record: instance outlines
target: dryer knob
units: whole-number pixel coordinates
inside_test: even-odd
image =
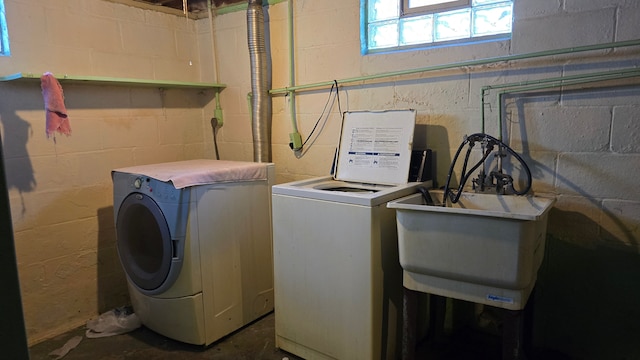
[[[134,186],[136,189],[140,189],[142,185],[142,179],[140,178],[136,178],[134,181]]]

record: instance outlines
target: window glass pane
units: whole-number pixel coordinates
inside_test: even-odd
[[[492,40],[503,40],[511,33],[513,25],[513,0],[365,0],[361,2],[367,6],[367,22],[362,31],[366,30],[363,53],[373,49],[382,49],[412,47],[422,44],[430,44],[442,42],[458,45],[481,38],[486,38]]]
[[[466,38],[470,37],[470,8],[461,10],[437,14],[436,13],[435,28],[435,39],[440,41]]]
[[[425,43],[429,43],[433,41],[433,15],[426,15],[428,16],[423,16],[411,18],[404,20],[400,23],[400,44],[405,45]]]
[[[9,42],[7,30],[6,19],[5,14],[4,1],[0,0],[0,56],[7,56],[10,54],[9,47]]]
[[[397,18],[399,15],[399,4],[398,0],[368,0],[368,21],[371,22],[381,20]]]
[[[370,49],[375,49],[398,46],[398,21],[387,21],[373,24],[369,24],[368,29],[368,45]]]
[[[473,26],[473,36],[507,33],[511,31],[512,25],[512,5],[510,4],[505,5],[500,4],[475,8],[474,7]]]

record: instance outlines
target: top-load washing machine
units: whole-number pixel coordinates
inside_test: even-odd
[[[276,346],[307,359],[398,359],[400,354],[402,301],[402,270],[399,263],[395,211],[386,207],[387,202],[416,192],[416,186],[430,186],[430,183],[407,182],[409,170],[415,121],[415,111],[411,110],[372,112],[348,112],[344,114],[339,148],[337,153],[334,176],[323,177],[277,185],[272,188]]]
[[[122,168],[112,171],[118,254],[127,276],[130,296],[134,310],[145,326],[170,338],[192,344],[207,345],[273,310],[272,248],[271,227],[271,188],[274,177],[274,164],[228,161],[203,160],[192,160]]]

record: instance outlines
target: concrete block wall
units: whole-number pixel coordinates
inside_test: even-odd
[[[224,113],[224,125],[218,132],[220,142],[219,146],[220,158],[228,160],[253,160],[253,152],[250,113],[247,96],[251,89],[250,63],[248,52],[245,12],[235,12],[215,17],[215,40],[214,40],[219,82],[226,85],[225,90],[221,93],[220,97]],[[210,37],[210,32],[206,34],[210,26],[208,18],[199,21],[204,33]]]
[[[503,109],[503,135],[506,142],[523,156],[533,171],[533,193],[544,196],[554,196],[559,200],[550,217],[546,260],[539,274],[537,290],[531,300],[535,305],[534,346],[582,359],[637,358],[640,352],[633,344],[640,332],[635,320],[639,318],[640,291],[635,284],[640,277],[640,200],[637,189],[640,154],[635,140],[639,135],[640,82],[637,78],[575,87],[556,88],[508,95],[501,105],[497,104],[495,91],[491,92],[484,106],[487,133],[498,136],[498,109]],[[639,2],[628,0],[565,0],[515,1],[512,40],[455,47],[444,47],[391,54],[360,55],[359,1],[329,0],[325,1],[295,0],[294,30],[295,82],[300,85],[456,62],[596,44],[639,39],[640,29],[636,26],[640,13]],[[340,85],[341,110],[415,108],[418,112],[418,124],[426,128],[427,145],[437,151],[439,184],[443,184],[451,159],[464,135],[481,131],[481,87],[576,74],[638,67],[640,48],[631,47],[546,57]],[[316,141],[298,158],[289,148],[289,134],[292,130],[288,96],[276,96],[273,100],[273,159],[276,164],[278,183],[328,174],[340,131],[340,119],[337,100],[331,99],[322,118],[321,114],[329,95],[329,87],[300,93],[295,96],[297,125],[305,139],[319,118],[322,130]],[[232,55],[220,54],[220,76],[250,79],[248,64],[239,67],[236,60],[248,58],[243,36],[247,33],[244,14],[233,13],[216,18],[218,47],[234,49]],[[268,24],[273,88],[283,88],[289,85],[287,29],[287,2],[268,6]],[[222,95],[224,112],[244,121],[247,106],[242,100],[251,87],[243,79],[232,92],[226,92]],[[250,132],[245,123],[222,129],[222,154],[231,154],[251,142]]]
[[[34,343],[82,325],[90,318],[118,306],[129,304],[126,282],[116,251],[111,178],[111,169],[134,165],[199,158],[213,158],[212,130],[209,122],[214,106],[213,90],[165,89],[142,86],[108,86],[92,83],[77,83],[61,81],[72,130],[71,136],[58,135],[53,139],[46,139],[44,106],[39,80],[0,81],[0,124],[9,191],[23,305],[29,343]],[[38,74],[49,71],[56,75],[93,76],[194,82],[215,80],[211,71],[211,32],[194,20],[100,0],[62,0],[50,1],[4,0],[12,52],[10,57],[0,57],[0,76],[21,72]],[[201,71],[202,60],[209,65]]]
[[[20,72],[42,73],[48,70],[57,74],[82,75],[184,81],[201,81],[199,48],[196,36],[195,21],[176,16],[105,1],[94,0],[90,1],[74,0],[36,2],[20,0],[4,0],[12,55],[8,58],[0,58],[3,75]],[[211,59],[210,52],[205,59],[208,63]]]
[[[10,189],[23,296],[31,343],[82,324],[87,318],[126,299],[123,276],[115,258],[109,170],[118,166],[212,156],[212,135],[208,121],[214,107],[208,92],[64,85],[74,134],[53,141],[44,139],[44,115],[37,83],[20,82],[0,84],[0,118]],[[640,334],[636,319],[640,318],[638,281],[640,202],[635,187],[640,157],[638,145],[639,84],[634,79],[591,85],[585,89],[559,89],[510,95],[500,107],[492,96],[484,106],[487,117],[485,132],[497,135],[497,109],[504,108],[504,138],[532,167],[535,194],[557,196],[558,202],[550,217],[547,252],[534,297],[534,345],[586,360],[611,358],[611,348],[619,358],[637,358],[640,354],[633,340]],[[247,95],[251,90],[245,12],[235,12],[214,17],[215,39],[212,43],[208,19],[195,21],[97,0],[32,1],[6,0],[13,57],[0,59],[1,74],[28,71],[193,81],[217,81],[228,86],[220,95],[226,123],[218,132],[220,156],[228,160],[252,160],[252,144]],[[637,22],[640,6],[634,0],[565,0],[515,1],[513,40],[366,56],[360,55],[359,0],[294,0],[295,84],[304,84],[469,60],[640,38]],[[416,108],[428,146],[437,151],[438,181],[442,184],[452,157],[464,134],[482,131],[480,87],[586,72],[638,66],[638,47],[541,58],[349,84],[340,84],[340,110]],[[337,100],[330,100],[325,113],[320,115],[330,93],[327,88],[295,95],[297,126],[305,139],[319,118],[321,132],[300,158],[289,149],[290,116],[288,109],[290,98],[276,95],[273,100],[273,153],[278,183],[328,174],[340,131],[340,117]],[[285,87],[289,84],[286,1],[267,7],[273,88]],[[168,36],[169,43],[150,38],[149,26]],[[217,73],[210,65],[215,51]]]

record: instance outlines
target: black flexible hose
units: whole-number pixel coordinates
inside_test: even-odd
[[[418,187],[417,190],[421,193],[424,200],[425,200],[425,204],[431,206],[435,205],[433,200],[429,193],[428,189],[424,187]]]
[[[531,189],[532,181],[532,176],[529,168],[522,158],[512,149],[501,141],[490,135],[482,133],[476,133],[466,137],[457,150],[448,172],[443,197],[443,206],[446,206],[447,197],[449,197],[452,203],[457,203],[461,194],[463,188],[469,177],[488,157],[495,146],[503,147],[522,164],[527,176],[527,185],[524,190],[520,191],[516,190],[511,183],[511,189],[515,195],[524,195]],[[466,153],[461,176],[461,181],[455,194],[450,188],[450,184],[452,173],[461,151],[468,142],[469,147]],[[487,141],[487,148],[481,160],[476,163],[469,171],[466,171],[470,153],[476,141]]]
[[[457,150],[453,160],[450,165],[450,166],[445,184],[443,196],[443,202],[442,206],[446,206],[447,198],[448,194],[450,190],[449,189],[451,178],[455,164],[457,161],[459,155],[463,148],[467,143],[468,141],[468,137],[466,137],[462,143],[460,145]],[[470,145],[471,148],[474,145]]]
[[[483,135],[493,141],[502,146],[513,156],[521,163],[525,171],[527,178],[527,185],[524,190],[520,191],[516,190],[512,183],[511,190],[517,195],[523,195],[529,192],[531,188],[532,184],[532,175],[530,170],[528,166],[521,156],[511,148],[503,142],[489,135],[483,134],[475,134],[478,135]]]
[[[456,203],[459,199],[462,193],[464,185],[465,185],[469,178],[476,169],[481,165],[482,165],[492,150],[492,148],[488,148],[483,156],[469,171],[462,174],[462,178],[460,184],[454,197],[451,197],[454,195],[451,191],[449,197],[452,199],[452,203]]]
[[[211,120],[211,124],[213,131],[213,141],[216,160],[220,160],[220,158],[217,143],[217,131],[218,121],[216,118],[212,118]]]

